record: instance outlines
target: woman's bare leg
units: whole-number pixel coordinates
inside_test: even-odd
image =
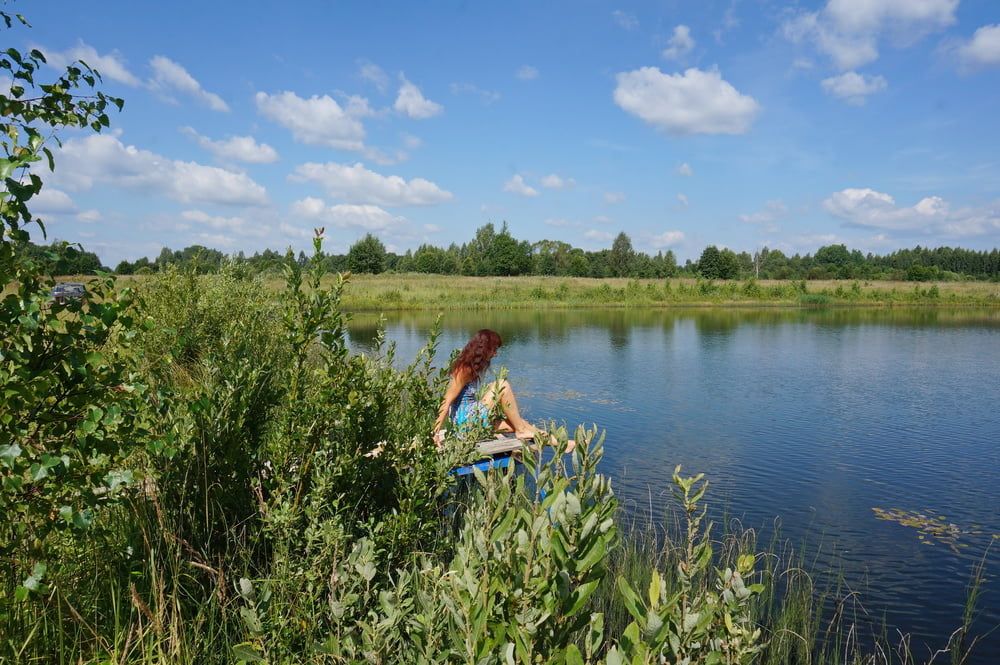
[[[539,430],[521,416],[513,390],[507,379],[495,383],[487,389],[482,399],[483,403],[491,409],[498,404],[504,417],[496,427],[499,431],[512,430],[520,438],[535,438]],[[576,443],[571,440],[566,452],[573,450]],[[552,436],[552,443],[556,444],[556,440]],[[536,444],[541,444],[541,441],[536,440]]]

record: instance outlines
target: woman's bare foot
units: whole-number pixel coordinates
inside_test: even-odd
[[[537,429],[533,429],[530,431],[520,431],[515,433],[518,438],[523,440],[528,439],[532,439],[536,445],[543,445],[539,435],[542,433]],[[576,443],[573,439],[568,439],[565,451],[567,454],[574,450]],[[558,448],[559,444],[558,440],[555,436],[550,434],[549,437],[549,444],[553,447]]]

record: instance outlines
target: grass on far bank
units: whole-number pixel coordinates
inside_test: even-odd
[[[746,305],[791,306],[829,305],[961,305],[1000,306],[1000,284],[988,282],[948,282],[930,283],[844,280],[800,281],[783,280],[713,281],[682,278],[648,280],[553,277],[476,277],[409,274],[354,275],[344,297],[344,308],[350,310],[471,309],[610,307],[667,307],[677,305],[708,306]]]
[[[556,277],[537,276],[494,277],[383,273],[379,275],[353,274],[342,300],[342,309],[350,311],[570,308],[600,307],[743,306],[881,306],[904,305],[933,306],[1000,306],[1000,283],[983,281],[927,282],[845,280],[704,280],[692,278],[651,279]],[[263,278],[266,291],[277,293],[283,284],[279,277]],[[77,275],[56,278],[60,281],[86,282],[94,277]],[[123,284],[141,280],[144,276],[122,276],[118,281]]]

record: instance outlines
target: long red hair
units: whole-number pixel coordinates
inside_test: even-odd
[[[461,372],[468,372],[468,382],[476,381],[489,366],[490,362],[496,351],[502,344],[502,339],[498,333],[489,329],[481,329],[472,337],[452,364],[450,374],[457,375]]]

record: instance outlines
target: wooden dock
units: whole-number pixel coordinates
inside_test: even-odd
[[[454,468],[451,472],[458,476],[470,475],[477,469],[483,472],[497,468],[505,468],[518,460],[514,453],[521,450],[525,447],[533,447],[534,443],[533,438],[529,437],[523,438],[518,438],[513,435],[506,436],[500,434],[495,438],[477,443],[477,449],[481,457],[476,461],[466,465]]]

